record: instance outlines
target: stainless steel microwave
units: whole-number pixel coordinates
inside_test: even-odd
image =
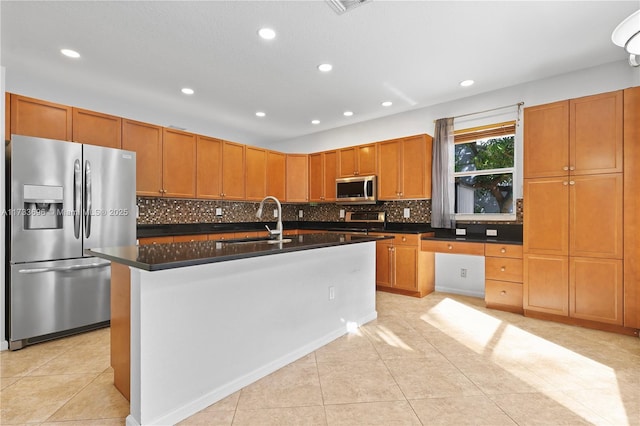
[[[371,175],[369,176],[359,176],[344,178],[338,178],[336,181],[336,195],[337,203],[344,204],[375,204],[377,200],[377,180],[376,176]]]

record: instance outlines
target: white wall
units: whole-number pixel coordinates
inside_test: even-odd
[[[4,216],[0,216],[0,274],[2,285],[0,285],[0,350],[4,350],[8,349],[8,343],[5,337],[5,264],[5,220]],[[5,67],[0,67],[0,93],[1,97],[0,104],[0,133],[4,140],[5,128]],[[5,212],[5,150],[3,146],[0,155],[0,211]]]

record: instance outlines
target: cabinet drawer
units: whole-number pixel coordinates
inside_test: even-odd
[[[420,238],[418,234],[394,234],[395,238],[393,241],[395,245],[409,245],[418,246],[419,242],[420,242]]]
[[[207,239],[207,235],[205,234],[198,234],[196,235],[186,235],[174,236],[173,239],[174,242],[183,242],[202,241],[206,241]]]
[[[522,245],[503,244],[487,243],[485,246],[485,256],[499,257],[516,258],[522,258],[523,252]]]
[[[424,251],[457,254],[479,255],[484,256],[484,243],[463,242],[455,241],[422,240],[421,245],[421,250]]]
[[[207,234],[207,239],[210,240],[226,240],[235,238],[235,237],[234,233],[228,232],[230,233],[219,233]]]
[[[522,312],[523,302],[523,297],[522,284],[510,282],[500,281],[486,280],[485,285],[485,302],[488,307],[493,307],[504,308],[507,310],[518,312]]]
[[[485,257],[485,278],[488,280],[496,280],[505,281],[522,282],[523,280],[523,264],[522,259],[491,257]]]
[[[174,237],[172,236],[160,236],[158,237],[147,237],[139,238],[138,240],[138,244],[141,245],[153,244],[170,243],[174,242]]]

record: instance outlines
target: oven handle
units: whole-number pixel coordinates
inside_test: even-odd
[[[90,269],[102,268],[110,266],[110,262],[106,263],[93,263],[85,265],[76,265],[64,267],[35,268],[33,269],[22,269],[18,271],[19,273],[30,274],[50,272],[61,272],[81,270]]]
[[[364,186],[363,189],[363,193],[365,200],[369,200],[367,188],[367,184],[369,181],[369,179],[364,179],[363,182]]]

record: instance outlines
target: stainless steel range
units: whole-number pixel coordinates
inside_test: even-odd
[[[348,229],[352,232],[359,232],[380,231],[384,230],[386,218],[385,212],[381,211],[378,212],[374,211],[359,211],[357,212],[351,211],[345,213],[345,222],[355,225]]]
[[[8,336],[10,349],[19,349],[25,345],[92,328],[108,325],[110,318],[110,262],[83,255],[84,248],[134,245],[136,236],[135,173],[136,156],[134,152],[61,141],[13,135],[6,149],[7,167],[7,258],[6,279]]]

